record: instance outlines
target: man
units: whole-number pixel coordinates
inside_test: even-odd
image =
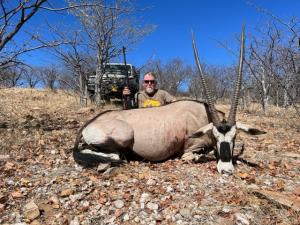
[[[143,84],[143,89],[145,90],[138,92],[135,96],[135,101],[137,104],[138,108],[155,107],[164,105],[173,101],[176,100],[174,96],[171,95],[167,92],[163,90],[160,90],[156,88],[157,84],[156,78],[154,73],[150,72],[148,72],[144,75]],[[123,91],[123,95],[130,95],[130,90],[126,86]]]

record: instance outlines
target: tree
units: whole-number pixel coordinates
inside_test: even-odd
[[[162,89],[169,91],[171,94],[176,95],[179,91],[180,88],[184,83],[187,79],[187,78],[192,72],[192,70],[190,66],[186,66],[184,65],[182,60],[178,58],[174,58],[176,59],[171,60],[165,65],[163,70],[162,73],[158,73],[158,80],[161,82],[162,86],[161,84]]]
[[[54,65],[52,65],[50,66],[38,69],[39,73],[39,76],[45,88],[47,88],[51,90],[54,90],[57,86],[58,81],[60,78],[60,74],[58,70],[55,68],[58,68]]]
[[[297,59],[300,53],[297,53],[298,48],[296,46],[297,39],[295,39],[294,35],[291,36],[287,35],[283,28],[279,28],[278,24],[271,22],[265,31],[260,29],[260,38],[252,38],[249,46],[250,54],[247,60],[248,69],[255,79],[255,84],[258,85],[258,89],[260,94],[261,104],[264,112],[266,112],[269,104],[273,104],[286,107],[293,105],[297,108],[294,104],[297,100],[296,97],[298,96],[297,91],[298,89],[296,79],[297,81]]]
[[[38,71],[33,68],[28,67],[24,67],[23,74],[23,76],[22,77],[25,83],[25,85],[29,87],[30,88],[35,88],[40,81],[41,83],[41,80],[38,74]]]
[[[22,79],[23,68],[17,67],[10,67],[0,70],[0,86],[10,87],[15,87],[23,84]]]
[[[277,33],[273,33],[269,28],[268,35],[268,39],[263,39],[259,42],[255,37],[249,47],[250,51],[249,61],[250,65],[250,70],[252,74],[256,79],[259,86],[261,103],[263,111],[266,112],[269,104],[269,93],[271,86],[270,78],[271,80],[272,78],[271,74],[274,69],[275,64],[273,63],[275,60],[275,51],[276,43],[279,41],[280,37]]]
[[[30,38],[19,45],[14,41],[14,38],[20,31],[39,10],[46,4],[48,0],[28,0],[12,1],[8,1],[0,0],[0,10],[1,14],[0,19],[0,69],[4,69],[13,65],[23,63],[19,60],[19,56],[34,50],[53,45],[55,45],[58,43],[49,43],[46,45],[31,45],[32,41],[34,41],[35,37],[33,34]]]
[[[207,85],[211,92],[211,94],[215,101],[220,100],[225,101],[229,99],[232,93],[233,87],[233,83],[232,81],[235,76],[236,78],[236,72],[234,67],[221,66],[217,66],[213,65],[203,64],[202,66],[206,77]],[[201,79],[196,68],[195,68],[190,78],[189,85],[189,91],[191,95],[197,99],[203,99],[204,94],[203,91]]]
[[[95,59],[89,54],[90,50],[89,51],[88,46],[81,41],[76,32],[72,36],[68,44],[64,45],[64,49],[57,49],[59,48],[54,49],[56,55],[60,58],[63,63],[65,67],[70,73],[65,75],[60,81],[60,85],[71,87],[73,86],[74,90],[79,91],[80,99],[80,103],[82,106],[87,105],[87,99],[90,97],[88,91],[87,87],[88,75],[93,73],[95,70]],[[69,39],[64,34],[60,34],[60,37],[65,37],[65,39]],[[56,34],[59,34],[59,31],[56,31]]]
[[[287,107],[292,105],[300,116],[300,112],[296,104],[299,100],[299,78],[298,69],[300,65],[300,23],[299,18],[295,17],[285,20],[278,17],[267,10],[250,3],[253,6],[260,12],[269,19],[267,24],[263,24],[257,30],[259,31],[255,39],[254,34],[250,42],[249,48],[251,53],[249,58],[245,61],[251,74],[252,74],[255,79],[254,85],[258,83],[258,90],[260,90],[262,107],[265,112],[267,109],[267,105],[271,103],[281,106]],[[267,29],[260,29],[265,27]]]
[[[57,42],[58,41],[43,40],[42,44],[37,42],[36,43],[37,39],[44,39],[33,31],[31,32],[23,32],[23,37],[24,39],[21,44],[16,42],[15,38],[29,21],[39,12],[42,10],[57,12],[58,11],[65,11],[72,8],[77,8],[82,7],[93,6],[90,4],[74,5],[60,8],[52,6],[53,1],[45,0],[21,0],[15,1],[1,0],[0,3],[0,70],[2,71],[7,69],[10,67],[15,67],[19,65],[24,63],[20,58],[21,55],[43,48],[55,47],[65,42],[61,41]],[[1,81],[9,77],[5,77],[1,72]],[[27,36],[24,38],[25,34]],[[7,75],[8,73],[4,73]]]

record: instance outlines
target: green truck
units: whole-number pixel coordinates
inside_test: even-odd
[[[127,64],[127,69],[124,63],[108,63],[105,67],[105,71],[102,79],[101,86],[101,95],[104,101],[118,100],[122,100],[122,90],[126,84],[126,80],[127,72],[128,70],[129,85],[130,91],[131,89],[132,99],[135,93],[139,91],[139,85],[140,73],[132,64]],[[95,95],[95,80],[96,74],[88,75],[88,91],[91,97]]]

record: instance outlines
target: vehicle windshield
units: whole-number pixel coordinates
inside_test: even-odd
[[[131,66],[129,65],[127,65],[127,70],[126,72],[126,68],[125,65],[106,65],[105,68],[105,72],[108,74],[122,75],[126,75],[127,71],[128,71],[128,75],[131,75]]]

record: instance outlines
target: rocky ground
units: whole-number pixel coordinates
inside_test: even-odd
[[[242,133],[238,135],[238,147],[245,143],[245,151],[237,165],[233,176],[217,174],[216,164],[212,155],[207,156],[197,163],[177,159],[159,163],[133,162],[118,168],[109,168],[104,174],[94,169],[85,169],[75,164],[71,150],[77,131],[84,122],[100,111],[92,107],[79,109],[78,99],[66,93],[20,89],[0,89],[0,220],[0,224],[69,224],[74,225],[83,224],[202,224],[246,225],[251,224],[300,224],[300,118],[291,110],[276,109],[263,116],[254,107],[245,112],[240,112],[238,116],[241,121],[254,125],[269,133],[259,136],[248,136]]]

